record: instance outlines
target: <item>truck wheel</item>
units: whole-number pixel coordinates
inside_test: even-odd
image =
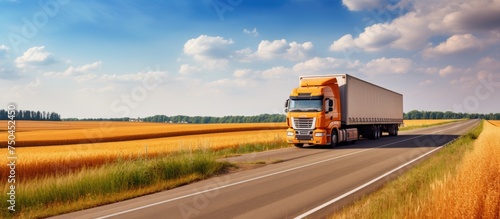
[[[305,145],[302,143],[295,143],[294,146],[300,148],[301,148]]]
[[[398,130],[396,125],[391,125],[389,128],[389,136],[397,136],[397,134]]]
[[[380,126],[376,126],[376,139],[380,139],[381,135],[381,127]]]
[[[336,130],[332,130],[331,136],[331,140],[330,147],[333,148],[337,145],[338,139],[338,135]]]

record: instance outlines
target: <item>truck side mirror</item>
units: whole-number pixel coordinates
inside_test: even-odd
[[[285,102],[284,107],[284,112],[287,113],[288,111],[289,100],[288,98]]]
[[[334,111],[333,110],[333,100],[332,99],[328,99],[328,112]]]

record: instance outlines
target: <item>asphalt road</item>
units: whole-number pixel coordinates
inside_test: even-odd
[[[224,175],[170,190],[121,202],[59,216],[54,218],[252,218],[323,218],[364,194],[374,191],[386,182],[400,174],[449,142],[465,133],[480,122],[476,120],[468,120],[434,127],[403,132],[397,137],[384,136],[378,140],[361,140],[353,145],[341,145],[333,149],[319,147],[305,148],[292,148],[252,154],[228,159],[232,162],[246,162],[269,163],[261,167]]]

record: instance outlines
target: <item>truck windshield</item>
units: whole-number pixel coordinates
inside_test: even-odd
[[[320,112],[322,109],[322,103],[323,101],[319,99],[313,100],[297,99],[295,100],[291,99],[290,102],[289,107],[289,111],[299,111],[304,112],[309,111]]]

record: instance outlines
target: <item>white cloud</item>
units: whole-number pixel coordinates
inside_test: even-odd
[[[375,24],[364,29],[364,32],[360,33],[359,36],[354,39],[350,34],[345,35],[332,43],[330,47],[330,51],[344,51],[352,49],[362,49],[366,51],[377,51],[389,45],[397,40],[401,37],[401,33],[394,27],[388,24],[384,23],[385,24]]]
[[[247,34],[251,35],[255,37],[258,37],[259,35],[259,33],[256,28],[253,28],[253,30],[249,30],[245,29],[242,31]]]
[[[363,72],[368,75],[372,75],[393,74],[402,74],[406,73],[410,71],[413,64],[413,63],[410,59],[400,58],[388,58],[382,57],[384,58],[375,59],[366,64],[361,70]]]
[[[247,85],[247,83],[245,80],[241,79],[221,79],[219,80],[213,81],[206,84],[207,86],[212,87],[222,87],[220,86],[227,87],[243,87]]]
[[[104,87],[98,88],[84,88],[77,90],[77,92],[82,93],[88,94],[89,93],[107,93],[115,90],[115,87],[111,85],[109,85]]]
[[[87,73],[89,74],[78,75],[73,78],[78,82],[84,82],[89,81],[97,77],[97,75],[92,73]]]
[[[193,73],[198,72],[201,70],[199,67],[190,65],[188,64],[183,64],[180,66],[179,73],[185,75]]]
[[[278,67],[273,67],[269,69],[267,69],[261,72],[261,76],[266,79],[278,79],[284,76],[290,75],[293,71],[289,69],[282,66],[276,66]]]
[[[0,45],[0,57],[1,57],[5,56],[10,49],[10,48],[4,45]]]
[[[353,38],[351,34],[347,34],[333,42],[329,49],[331,50],[329,51],[345,51],[356,47],[356,45],[354,43],[354,42]]]
[[[204,35],[200,35],[199,37],[191,39],[186,42],[184,46],[184,53],[193,57],[200,65],[196,65],[182,64],[179,70],[179,74],[187,74],[196,72],[200,72],[204,70],[225,70],[229,63],[229,58],[231,58],[232,52],[229,47],[230,45],[235,43],[231,39],[227,40],[222,37],[218,36],[216,37]]]
[[[488,31],[493,30],[500,30],[500,1],[494,1],[467,1],[460,4],[453,5],[456,9],[451,13],[446,14],[442,20],[442,23],[436,22],[435,28],[443,27],[451,29],[457,31],[478,31],[484,30]]]
[[[459,70],[450,65],[448,65],[448,66],[439,70],[439,74],[441,77],[445,77],[452,74],[457,73]]]
[[[39,66],[52,64],[55,61],[51,53],[45,51],[45,47],[44,46],[41,46],[37,47],[33,47],[24,52],[23,55],[15,59],[16,66],[19,68],[24,68],[28,66]]]
[[[368,10],[375,9],[380,9],[388,5],[388,4],[387,0],[342,0],[343,5],[347,7],[349,10],[354,11]]]
[[[229,45],[235,43],[231,39],[227,40],[222,37],[218,36],[214,37],[205,35],[200,35],[199,37],[188,40],[184,45],[184,53],[192,56],[199,61],[203,61],[213,59],[226,59],[230,54]]]
[[[298,43],[294,41],[289,43],[284,39],[271,41],[264,40],[259,43],[256,53],[251,53],[251,50],[247,49],[241,50],[236,53],[240,56],[246,55],[246,57],[243,57],[242,60],[263,59],[268,60],[280,58],[294,61],[298,60],[302,60],[310,57],[313,52],[313,43],[311,42]]]
[[[394,27],[388,24],[375,24],[369,27],[365,28],[364,32],[359,35],[355,40],[354,38],[354,44],[358,47],[362,48],[368,51],[375,51],[380,49],[386,46],[395,41],[401,37],[401,33]]]
[[[37,77],[35,81],[29,83],[26,87],[28,89],[32,89],[37,87],[40,86],[41,82],[39,78]]]
[[[100,69],[101,65],[102,65],[102,61],[98,61],[93,63],[75,67],[71,66],[62,74],[65,75],[70,75],[74,74],[85,73],[99,69]]]
[[[293,66],[293,70],[301,74],[313,74],[324,73],[328,74],[337,73],[342,73],[347,69],[351,69],[356,68],[360,66],[359,61],[350,62],[344,59],[336,59],[331,57],[319,58],[321,57],[316,57],[306,61],[298,63]]]
[[[425,49],[423,53],[424,57],[432,57],[442,55],[446,55],[467,52],[474,50],[480,50],[483,46],[482,41],[475,37],[471,34],[466,34],[462,35],[454,35],[449,38],[444,42],[435,47]]]
[[[363,10],[377,8],[384,8],[384,10],[371,13],[372,16],[368,18],[367,26],[364,31],[351,41],[347,35],[335,41],[330,48],[333,51],[344,51],[351,48],[361,48],[368,51],[378,50],[386,47],[409,50],[421,50],[427,47],[431,38],[437,36],[448,36],[472,34],[485,44],[490,44],[499,41],[500,25],[500,1],[496,0],[490,1],[449,0],[435,1],[431,0],[407,1],[401,1],[395,5],[390,5],[389,0],[343,0],[343,4],[347,6],[350,10]],[[400,11],[407,11],[404,15],[400,15]],[[498,34],[487,34],[493,31]]]
[[[436,83],[434,81],[430,80],[426,80],[421,82],[420,81],[419,86],[426,86]]]
[[[241,78],[246,77],[250,75],[252,71],[251,69],[238,69],[234,71],[233,76],[237,78]]]
[[[107,82],[134,82],[147,81],[149,77],[150,78],[153,78],[159,81],[162,81],[167,75],[167,73],[162,71],[149,71],[145,72],[141,72],[134,74],[123,74],[119,75],[115,74],[106,74],[100,77],[98,81]]]

